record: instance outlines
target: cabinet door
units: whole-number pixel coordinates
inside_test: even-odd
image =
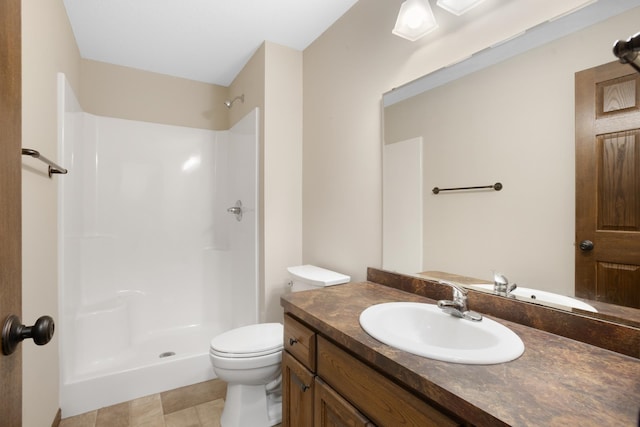
[[[314,412],[314,427],[375,427],[360,412],[332,389],[319,378],[316,378],[315,387]]]
[[[282,369],[283,416],[282,423],[282,427],[310,427],[313,425],[314,383],[314,375],[292,356],[287,351],[283,352]]]
[[[450,418],[436,408],[405,389],[349,354],[321,336],[318,336],[317,361],[317,374],[341,395],[346,397],[355,406],[364,413],[377,425],[388,427],[453,427],[461,425],[456,421]]]

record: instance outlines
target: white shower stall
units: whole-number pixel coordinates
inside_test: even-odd
[[[59,160],[70,172],[59,180],[59,311],[58,328],[61,357],[61,408],[65,417],[162,391],[211,379],[214,375],[208,358],[209,342],[216,334],[258,321],[258,111],[254,110],[228,131],[214,131],[97,116],[83,112],[64,75],[59,75]],[[227,210],[242,202],[242,217]]]

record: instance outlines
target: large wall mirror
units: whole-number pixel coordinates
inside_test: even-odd
[[[617,305],[575,298],[576,214],[575,72],[613,62],[612,46],[616,40],[625,39],[640,31],[640,1],[605,1],[601,0],[565,17],[541,25],[508,42],[482,51],[465,61],[423,77],[384,95],[383,190],[383,269],[438,278],[442,272],[459,276],[479,290],[484,282],[492,283],[494,271],[501,273],[531,295],[518,295],[523,301],[539,303],[547,300],[553,306],[640,325],[640,312],[637,301]],[[502,183],[500,192],[491,188],[434,193],[431,189],[490,186]],[[636,289],[640,289],[640,270],[633,274]],[[561,296],[570,297],[566,305]],[[640,213],[640,194],[637,201]]]

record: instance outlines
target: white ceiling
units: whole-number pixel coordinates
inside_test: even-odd
[[[349,9],[358,0],[63,0],[82,57],[88,59],[225,86],[228,86],[264,40],[302,51]]]

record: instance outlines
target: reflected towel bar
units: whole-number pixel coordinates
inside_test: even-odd
[[[499,182],[493,185],[483,186],[466,187],[452,188],[447,188],[441,189],[435,186],[432,190],[433,194],[437,194],[444,191],[452,191],[465,190],[488,189],[493,189],[496,191],[500,191],[503,187],[503,185]]]
[[[54,174],[67,174],[68,170],[60,166],[43,156],[36,150],[26,148],[22,148],[22,155],[27,155],[40,160],[48,165],[48,174],[50,178]]]

